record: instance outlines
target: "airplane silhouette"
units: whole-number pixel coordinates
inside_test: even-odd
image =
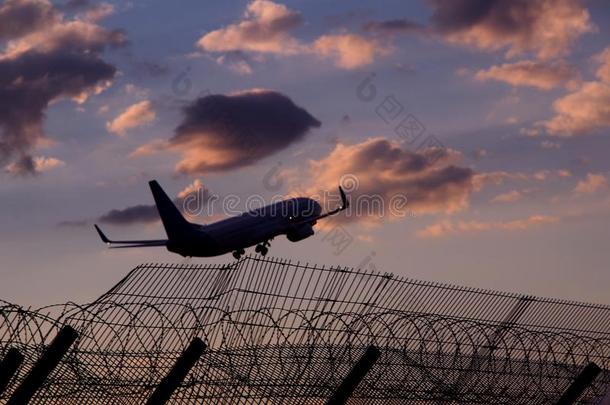
[[[337,208],[323,214],[319,203],[312,199],[303,197],[287,199],[232,217],[206,225],[195,224],[187,221],[161,187],[156,180],[149,182],[155,203],[167,235],[168,239],[152,240],[109,240],[96,223],[94,226],[102,240],[112,248],[166,247],[168,251],[187,257],[213,257],[231,252],[237,260],[244,254],[246,248],[256,245],[255,251],[264,256],[268,253],[270,242],[275,236],[284,235],[292,242],[297,242],[314,235],[313,227],[318,220],[338,213],[348,208],[349,204],[343,188],[339,187],[342,204]]]

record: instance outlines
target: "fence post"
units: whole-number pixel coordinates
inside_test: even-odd
[[[346,377],[326,403],[326,405],[341,405],[345,404],[359,384],[374,365],[380,356],[380,352],[378,348],[373,345],[369,346],[365,352],[352,368]]]
[[[205,343],[198,337],[192,340],[187,348],[177,360],[172,368],[162,380],[146,403],[148,405],[161,405],[167,403],[171,396],[206,349]]]
[[[592,362],[587,365],[566,390],[556,404],[557,405],[570,405],[575,403],[585,390],[593,381],[602,370],[594,363]]]
[[[7,403],[7,405],[18,405],[27,404],[31,399],[35,393],[42,385],[50,374],[55,368],[77,338],[79,334],[71,327],[66,324],[59,332],[50,344],[45,350],[42,355],[16,389]]]
[[[24,355],[16,348],[10,348],[6,353],[4,357],[0,363],[0,396],[4,393],[14,375],[17,371],[24,359]]]

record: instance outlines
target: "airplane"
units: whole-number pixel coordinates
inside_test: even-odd
[[[267,255],[270,242],[276,236],[285,235],[290,242],[298,242],[315,234],[313,227],[318,220],[334,215],[348,208],[349,204],[344,190],[340,187],[341,205],[333,210],[323,213],[320,204],[313,199],[302,197],[287,199],[242,214],[205,225],[197,224],[187,221],[155,179],[148,183],[168,238],[156,240],[110,240],[96,223],[94,226],[102,241],[112,248],[166,247],[167,250],[185,257],[210,257],[222,255],[231,252],[234,258],[238,259],[245,254],[245,249],[256,245],[255,251],[263,256]]]

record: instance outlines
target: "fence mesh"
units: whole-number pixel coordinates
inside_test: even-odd
[[[597,404],[610,384],[610,307],[606,306],[528,296],[406,279],[389,274],[339,267],[323,267],[279,259],[248,257],[227,265],[177,265],[145,264],[137,267],[107,293],[88,305],[70,303],[32,310],[0,302],[0,356],[13,346],[22,351],[26,359],[0,401],[6,401],[62,325],[69,324],[81,335],[33,399],[33,403],[92,404],[143,404],[193,338],[204,339],[208,348],[171,398],[172,403],[277,403],[324,404],[370,344],[379,347],[381,356],[354,393],[350,403],[409,404],[458,403],[553,404],[588,363],[593,361],[603,370],[578,400],[581,404]]]

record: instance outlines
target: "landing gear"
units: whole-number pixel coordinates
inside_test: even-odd
[[[235,259],[240,259],[241,256],[245,254],[245,250],[243,249],[239,249],[231,253]]]
[[[255,247],[255,251],[263,256],[265,256],[268,252],[268,248],[260,244]]]
[[[255,252],[259,253],[263,256],[267,256],[266,255],[268,252],[268,248],[270,245],[269,241],[266,241],[262,243],[255,246]]]

